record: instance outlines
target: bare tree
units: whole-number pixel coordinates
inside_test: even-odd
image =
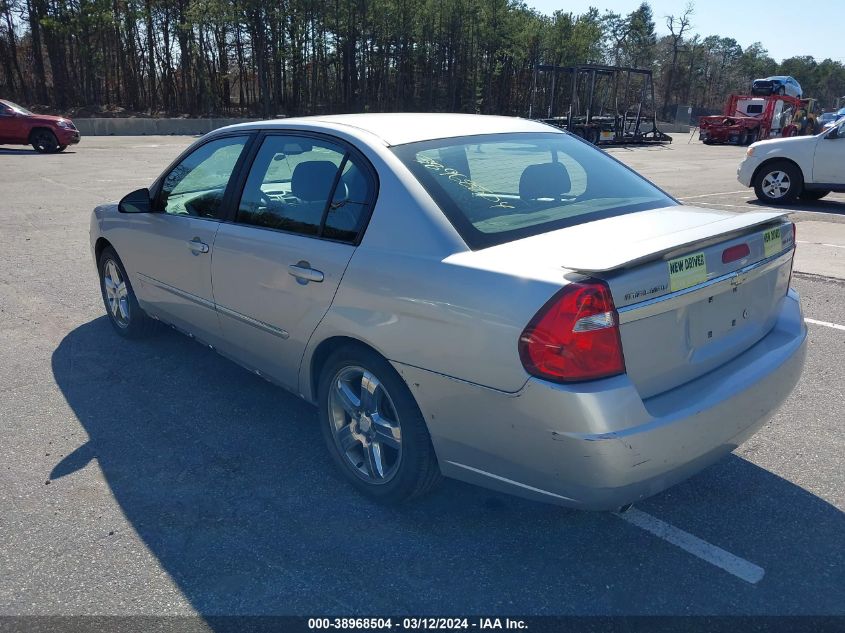
[[[680,17],[676,17],[673,15],[666,16],[666,25],[670,32],[671,44],[671,62],[667,72],[664,92],[663,107],[665,112],[669,104],[673,89],[678,67],[678,60],[683,45],[685,33],[691,29],[691,18],[694,13],[694,4],[689,1]]]

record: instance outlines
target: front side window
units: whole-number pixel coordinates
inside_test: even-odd
[[[577,224],[628,213],[678,204],[646,180],[609,157],[598,149],[562,133],[541,133],[501,134],[441,139],[398,146],[393,150],[438,204],[469,246],[474,250]]]
[[[224,195],[230,179],[240,156],[248,140],[248,136],[237,136],[218,139],[204,144],[185,158],[164,178],[158,200],[158,210],[168,214],[219,219]]]
[[[362,228],[372,196],[371,181],[357,158],[351,155],[343,146],[325,140],[293,135],[270,135],[265,138],[251,168],[240,202],[236,219],[239,223],[344,241],[354,241]]]

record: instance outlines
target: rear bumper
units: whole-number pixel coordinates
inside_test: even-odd
[[[697,379],[652,398],[642,400],[627,375],[568,387],[531,378],[519,393],[507,394],[400,364],[394,364],[408,382],[426,418],[443,474],[465,481],[543,501],[588,509],[610,509],[651,496],[694,474],[733,450],[761,427],[791,392],[802,372],[806,350],[806,330],[796,292],[790,290],[774,328],[767,336],[737,358]]]

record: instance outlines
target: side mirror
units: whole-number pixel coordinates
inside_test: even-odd
[[[152,204],[149,189],[143,188],[129,193],[120,200],[118,207],[119,212],[124,213],[148,213],[152,211]]]

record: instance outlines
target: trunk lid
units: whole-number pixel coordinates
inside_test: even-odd
[[[763,338],[773,327],[788,289],[794,250],[793,227],[784,214],[768,212],[731,213],[678,205],[586,223],[459,256],[463,263],[533,279],[561,282],[569,270],[605,280],[610,288],[619,317],[626,371],[644,399],[699,377],[734,358]]]
[[[658,258],[621,269],[595,274],[609,284],[619,316],[620,331],[627,372],[644,399],[694,379],[733,359],[763,338],[774,326],[788,290],[794,247],[794,227],[781,215],[775,214],[769,221],[703,239],[663,253]]]

